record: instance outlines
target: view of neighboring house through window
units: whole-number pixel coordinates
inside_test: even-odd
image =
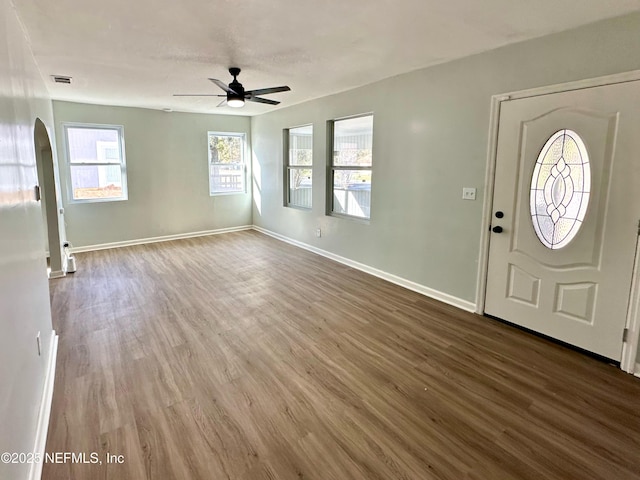
[[[309,125],[300,127],[288,129],[285,134],[285,157],[287,161],[285,165],[286,184],[285,185],[286,205],[310,209],[312,205],[312,174],[313,152],[313,125]]]
[[[245,161],[244,163],[245,135],[242,133],[230,133],[208,132],[208,138],[210,195],[214,195],[240,193],[245,193]]]
[[[126,169],[123,136],[123,128],[119,126],[109,126],[77,125],[68,124],[64,126],[67,157],[71,183],[71,197],[73,201],[98,201],[127,200],[127,195]]]
[[[331,198],[330,213],[339,214],[368,219],[370,215],[371,195],[372,161],[373,114],[333,121],[333,152],[331,170]]]

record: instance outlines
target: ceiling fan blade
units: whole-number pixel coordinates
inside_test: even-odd
[[[217,97],[226,97],[226,95],[208,94],[173,94],[173,96],[203,96],[212,97],[210,96]]]
[[[217,105],[217,107],[222,107],[227,105],[227,101],[226,99],[224,100]]]
[[[266,94],[282,92],[288,91],[292,90],[287,86],[282,86],[280,87],[276,87],[260,89],[253,90],[247,91],[246,90],[245,95],[249,95],[253,97]]]
[[[226,84],[221,81],[217,79],[211,78],[208,79],[226,92],[230,92],[236,94],[238,94],[230,88]]]
[[[273,105],[277,105],[281,102],[268,99],[258,97],[254,97],[253,96],[244,98],[248,101]]]

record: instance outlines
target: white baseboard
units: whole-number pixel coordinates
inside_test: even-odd
[[[54,386],[58,344],[58,336],[53,329],[51,336],[47,368],[42,398],[38,416],[36,436],[33,453],[38,454],[42,457],[44,457],[47,436],[51,410]],[[28,480],[41,480],[43,462],[38,463],[32,463],[29,472]]]
[[[253,229],[274,238],[312,252],[364,272],[383,279],[390,282],[421,294],[459,308],[466,311],[473,312],[477,311],[475,303],[450,295],[387,272],[378,269],[319,248],[290,238],[259,226],[254,225]]]
[[[49,273],[49,277],[50,279],[61,278],[67,275],[66,274],[64,271],[60,270],[58,271],[52,271]]]
[[[219,229],[170,235],[146,238],[124,241],[69,248],[71,253],[77,253],[100,250],[124,247],[143,244],[162,242],[183,239],[234,232],[246,230],[249,230],[253,227],[249,225],[233,227]]]
[[[137,245],[220,234],[252,229],[277,239],[320,255],[403,287],[467,311],[472,312],[476,311],[475,303],[444,293],[409,280],[333,253],[293,239],[255,225],[246,225],[237,227],[156,237],[78,247],[74,247],[69,250],[73,253],[77,253],[123,247]]]
[[[636,363],[635,370],[634,369],[634,374],[635,376],[640,378],[640,363]]]

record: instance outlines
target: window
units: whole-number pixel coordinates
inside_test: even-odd
[[[373,115],[362,116],[332,121],[333,138],[332,147],[333,153],[330,170],[330,213],[370,219],[372,165]]]
[[[244,158],[244,151],[245,135],[242,133],[230,133],[208,132],[209,177],[210,189],[210,195],[233,194],[246,192],[245,183],[246,176]]]
[[[285,186],[285,205],[310,209],[312,206],[312,187],[313,139],[313,125],[298,127],[285,130],[285,175],[286,179]]]
[[[535,232],[542,244],[551,249],[561,249],[570,243],[578,233],[586,214],[590,193],[590,167],[588,154],[584,143],[579,135],[571,130],[565,129],[556,132],[548,139],[538,156],[532,177],[530,193],[530,211]]]
[[[127,200],[127,185],[123,130],[123,126],[103,126],[67,124],[64,127],[67,157],[70,175],[71,199],[77,202],[89,202],[123,200]]]

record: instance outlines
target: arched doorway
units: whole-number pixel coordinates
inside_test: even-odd
[[[34,131],[34,141],[43,220],[44,230],[43,247],[49,254],[50,279],[64,276],[62,246],[59,224],[58,207],[52,148],[48,133],[43,122],[39,118],[35,120]]]

